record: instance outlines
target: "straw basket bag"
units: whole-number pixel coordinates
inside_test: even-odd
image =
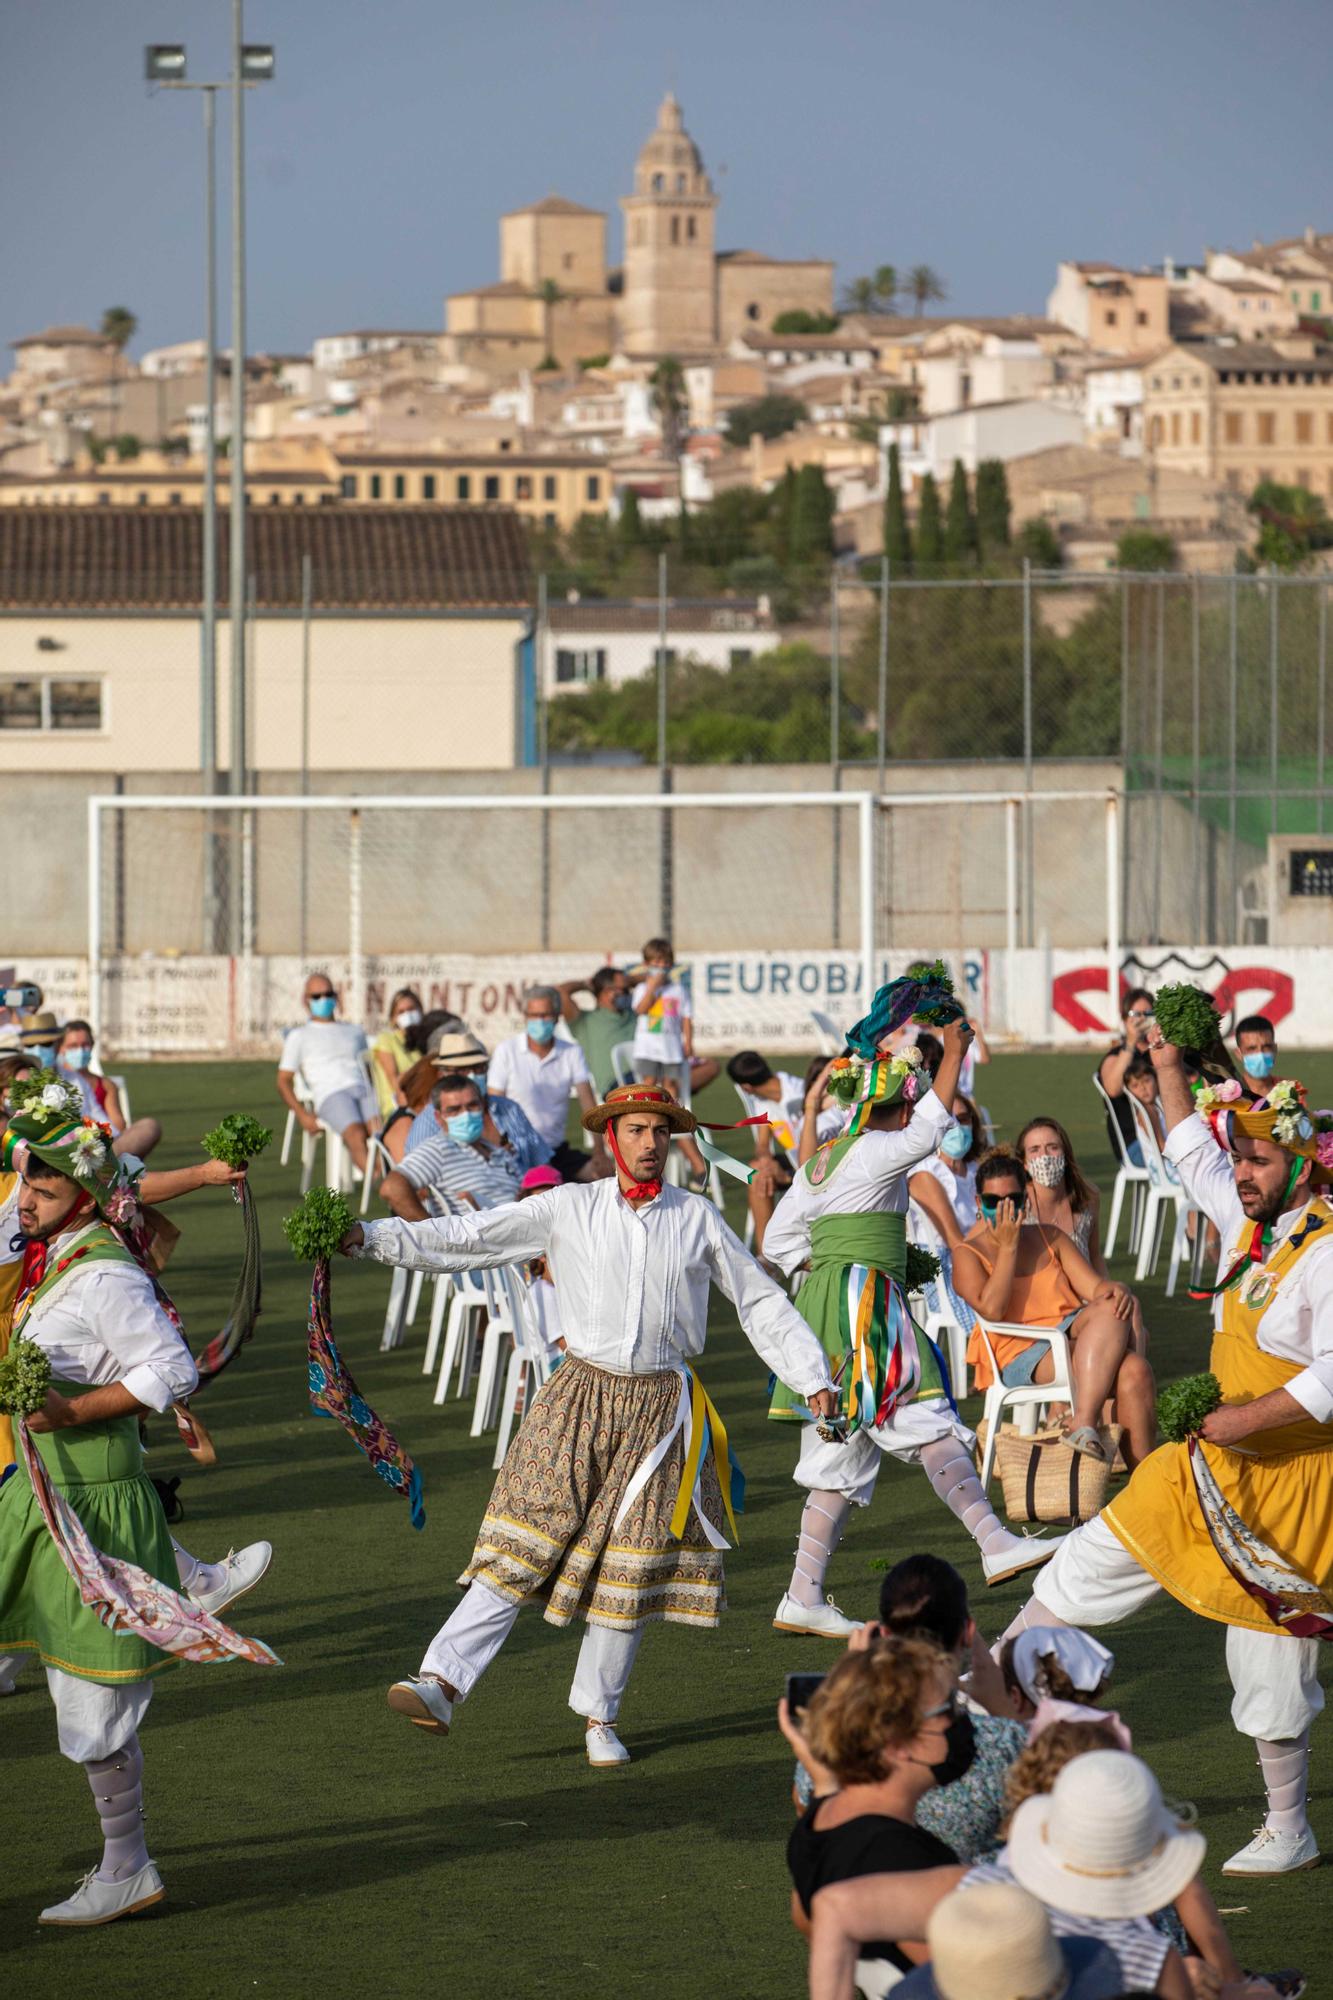
[[[1120,1425],[1101,1426],[1098,1433],[1108,1456],[1100,1462],[1069,1447],[1056,1427],[1023,1436],[1013,1424],[1002,1424],[996,1443],[995,1464],[1001,1479],[1006,1517],[1011,1521],[1074,1525],[1090,1520],[1104,1505],[1121,1434]],[[985,1420],[978,1430],[978,1452],[985,1447]]]

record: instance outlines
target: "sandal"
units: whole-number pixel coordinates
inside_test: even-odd
[[[1063,1441],[1072,1450],[1102,1463],[1106,1462],[1107,1454],[1103,1443],[1097,1432],[1090,1426],[1084,1425],[1066,1433]]]

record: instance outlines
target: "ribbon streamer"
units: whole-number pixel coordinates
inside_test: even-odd
[[[745,1477],[731,1448],[723,1422],[693,1368],[680,1367],[681,1389],[676,1415],[669,1431],[648,1453],[631,1478],[613,1523],[613,1531],[621,1525],[655,1474],[667,1459],[678,1436],[686,1435],[682,1473],[671,1523],[671,1534],[680,1541],[693,1503],[708,1543],[714,1550],[727,1550],[732,1546],[709,1520],[702,1505],[701,1474],[710,1441],[713,1447],[727,1520],[736,1543],[740,1541],[735,1515],[744,1510]]]
[[[221,1330],[207,1345],[197,1359],[199,1382],[195,1394],[218,1376],[250,1339],[262,1308],[262,1263],[257,1209],[247,1179],[232,1190],[242,1212],[243,1256],[227,1318]]]

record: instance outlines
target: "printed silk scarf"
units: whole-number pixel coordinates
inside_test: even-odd
[[[419,1530],[425,1523],[424,1498],[420,1471],[376,1413],[364,1401],[351,1374],[343,1362],[333,1336],[330,1301],[330,1263],[323,1257],[314,1266],[308,1324],[309,1395],[313,1411],[338,1421],[369,1460],[378,1477],[409,1500],[412,1527]]]

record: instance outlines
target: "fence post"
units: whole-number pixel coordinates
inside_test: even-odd
[[[659,791],[664,795],[672,790],[672,776],[668,758],[667,734],[668,718],[668,673],[667,650],[668,616],[667,587],[668,558],[664,549],[659,555],[658,576],[658,639],[657,718]],[[665,808],[661,815],[660,842],[660,922],[662,934],[670,938],[673,928],[673,894],[672,813]]]
[[[888,657],[890,562],[886,555],[881,562],[879,615],[877,767],[877,791],[883,793],[886,781],[888,681]]]
[[[101,813],[98,798],[90,795],[87,806],[88,868],[87,903],[88,915],[88,1018],[98,1040],[103,1040],[101,960],[102,918],[102,870]]]
[[[1105,826],[1107,886],[1106,894],[1109,1019],[1113,1023],[1119,1018],[1120,904],[1120,880],[1121,872],[1120,849],[1119,802],[1116,793],[1108,794]]]
[[[1206,940],[1201,917],[1202,865],[1202,826],[1200,809],[1201,773],[1201,675],[1199,578],[1197,572],[1191,576],[1191,662],[1192,684],[1192,803],[1193,825],[1193,894],[1194,942],[1199,945]]]
[[[309,552],[302,556],[301,716],[300,729],[301,749],[300,796],[307,797],[310,789],[311,640],[312,566]],[[300,817],[300,902],[299,922],[300,954],[303,964],[307,957],[309,839],[310,813],[302,811]]]
[[[1270,831],[1278,832],[1279,816],[1278,796],[1279,784],[1279,696],[1278,673],[1279,638],[1279,577],[1275,566],[1269,566],[1270,617],[1269,675],[1270,681],[1269,725],[1270,733]]]
[[[1229,687],[1228,691],[1229,827],[1230,922],[1231,932],[1230,942],[1239,942],[1240,925],[1238,867],[1237,764],[1238,682],[1238,601],[1237,578],[1233,571],[1229,581]]]
[[[1165,679],[1165,580],[1159,579],[1157,590],[1157,649],[1154,724],[1155,797],[1154,812],[1154,867],[1151,935],[1153,943],[1160,943],[1163,869],[1164,805],[1164,727]]]
[[[863,1004],[868,1010],[876,988],[876,973],[874,939],[874,843],[876,800],[873,794],[864,792],[859,795],[857,805],[859,825],[859,893],[863,996]]]
[[[1326,727],[1325,716],[1327,670],[1327,636],[1328,582],[1321,580],[1318,584],[1317,717],[1316,736],[1316,778],[1318,798],[1317,815],[1317,826],[1320,833],[1324,831],[1325,733]]]
[[[1005,804],[1006,892],[1006,1027],[1010,1035],[1016,1037],[1019,1032],[1017,1000],[1017,961],[1019,930],[1019,848],[1020,802],[1012,797]]]
[[[363,865],[361,812],[353,807],[349,816],[348,933],[349,981],[351,992],[351,1004],[344,1017],[357,1021],[365,1020],[365,987],[363,945]]]
[[[540,791],[544,797],[550,793],[549,743],[547,705],[548,649],[548,579],[544,570],[539,574],[534,652]],[[550,950],[551,814],[543,809],[540,815],[540,890],[539,935],[540,949],[544,952]]]
[[[839,576],[836,567],[833,572],[830,606],[830,749],[831,789],[840,791],[840,711],[841,685]],[[831,939],[833,948],[839,948],[841,940],[841,809],[836,804],[832,809],[831,850],[831,902],[832,916]]]
[[[1035,862],[1033,786],[1032,594],[1031,563],[1025,556],[1023,564],[1022,595],[1023,746],[1024,788],[1024,848],[1023,893],[1025,917],[1024,936],[1029,948],[1035,944],[1034,918]]]

